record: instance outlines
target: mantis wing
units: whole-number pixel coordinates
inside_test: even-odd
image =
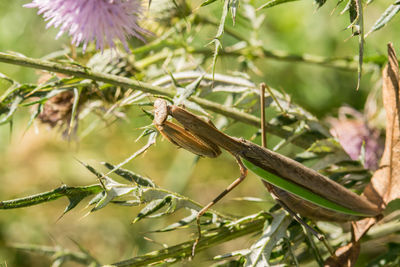
[[[369,217],[370,215],[350,209],[314,193],[310,190],[304,187],[298,185],[290,181],[273,174],[259,167],[244,159],[243,158],[243,162],[246,167],[267,182],[296,196],[302,199],[312,203],[320,207],[333,211],[345,214],[356,216],[365,217]]]

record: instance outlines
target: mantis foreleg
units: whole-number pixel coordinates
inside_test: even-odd
[[[241,160],[238,156],[234,155],[233,155],[235,158],[239,166],[240,170],[240,177],[238,178],[233,182],[222,192],[213,200],[200,210],[197,215],[196,218],[198,230],[198,236],[195,241],[192,248],[192,255],[193,257],[195,253],[195,249],[201,237],[200,219],[202,215],[203,215],[215,204],[244,180],[247,176],[248,171],[246,167],[243,164]]]

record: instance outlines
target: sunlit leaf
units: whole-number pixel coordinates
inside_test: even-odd
[[[220,260],[232,257],[241,256],[245,256],[249,255],[252,251],[251,249],[243,249],[241,250],[234,251],[221,255],[215,256],[214,259],[216,260]]]
[[[231,12],[232,16],[233,25],[235,25],[236,21],[236,17],[237,11],[239,4],[239,0],[231,0],[230,7]]]
[[[74,207],[85,197],[90,195],[99,193],[103,191],[102,187],[98,184],[93,185],[80,187],[72,187],[64,185],[51,191],[41,193],[26,197],[11,200],[1,201],[0,204],[0,209],[11,209],[31,206],[40,204],[58,199],[64,196],[68,197],[70,199],[70,203],[65,212],[69,211]]]
[[[0,120],[0,125],[7,123],[11,121],[13,115],[17,109],[20,103],[24,100],[22,97],[18,96],[14,98],[14,101],[13,101],[8,109],[8,113],[2,118]],[[0,115],[1,117],[1,113]]]
[[[400,198],[396,198],[398,199],[395,199],[389,202],[386,207],[383,213],[384,213],[385,217],[386,216],[393,212],[398,211],[400,210]]]
[[[52,90],[46,93],[46,94],[38,99],[33,101],[22,104],[22,106],[31,106],[37,104],[42,104],[44,103],[51,98],[55,96],[60,94],[61,93],[66,91],[66,89],[54,89]]]
[[[174,98],[174,104],[177,105],[182,105],[186,99],[187,100],[191,95],[193,95],[199,87],[202,80],[203,80],[204,76],[204,74],[200,76],[194,81],[185,87],[186,88],[178,87],[178,88],[176,96]]]
[[[358,90],[360,85],[362,73],[363,60],[364,52],[364,25],[363,18],[364,20],[363,9],[363,4],[361,0],[350,0],[348,5],[349,5],[350,26],[349,24],[348,28],[352,28],[353,36],[358,36],[359,45],[358,62],[358,66],[357,85],[356,90]]]
[[[24,134],[28,131],[31,126],[36,118],[37,118],[42,111],[43,109],[43,105],[41,104],[39,104],[37,108],[32,113],[28,122],[26,128],[24,132]]]
[[[137,183],[139,185],[144,186],[155,187],[155,185],[153,181],[150,178],[144,177],[129,170],[121,168],[118,169],[114,172],[118,175],[131,182]],[[101,163],[110,170],[115,169],[115,166],[109,163],[105,162]]]
[[[81,91],[80,89],[74,88],[73,90],[74,94],[73,103],[71,112],[71,116],[69,125],[68,130],[68,135],[70,135],[72,130],[74,126],[75,119],[78,107],[79,99],[80,99]]]
[[[134,219],[132,223],[135,223],[140,220],[154,213],[172,202],[172,196],[168,195],[162,199],[158,199],[150,202],[146,207],[142,209],[135,219]]]
[[[222,36],[224,32],[225,23],[228,13],[230,6],[230,0],[224,0],[224,3],[217,32],[216,36],[215,36],[213,41],[209,43],[213,43],[215,48],[214,49],[212,64],[212,69],[213,81],[214,79],[215,72],[217,57],[218,59],[219,52],[222,47],[222,45],[220,39]]]
[[[103,175],[95,169],[95,168],[84,162],[77,160],[77,161],[93,174],[98,178],[99,178],[99,179],[103,177]]]
[[[197,212],[193,210],[191,210],[191,214],[188,216],[184,218],[179,220],[179,221],[168,226],[159,230],[154,231],[157,232],[165,232],[175,230],[179,228],[183,228],[183,227],[188,225],[195,220],[196,220]]]
[[[131,186],[117,183],[109,178],[105,177],[103,179],[106,183],[104,184],[105,188],[105,194],[101,196],[103,198],[99,199],[95,206],[91,211],[92,212],[96,211],[102,208],[103,208],[112,201],[119,197],[127,195],[133,192],[138,190],[136,186]],[[135,194],[131,195],[135,197]]]
[[[385,26],[388,22],[389,23],[400,10],[400,0],[397,0],[394,4],[390,5],[381,15],[379,18],[374,24],[366,35],[367,36],[373,32],[378,30]]]
[[[319,154],[332,153],[339,152],[337,151],[342,151],[340,143],[335,140],[331,138],[329,139],[317,140],[307,151]]]
[[[285,236],[287,228],[293,219],[285,212],[283,211],[275,216],[271,223],[266,223],[262,235],[257,242],[252,245],[250,249],[251,253],[246,256],[246,260],[245,267],[258,267],[269,266],[269,261],[272,250],[275,246],[277,242]]]
[[[4,74],[0,73],[0,95],[4,94],[4,92],[10,88],[14,83],[14,81],[6,76]]]
[[[200,5],[202,6],[206,6],[215,2],[216,1],[218,0],[207,0],[205,1]]]
[[[263,9],[269,8],[274,6],[286,3],[295,1],[299,1],[297,0],[272,0],[262,5],[258,8],[257,7],[257,11]]]

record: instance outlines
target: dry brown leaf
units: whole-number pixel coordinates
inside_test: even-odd
[[[383,98],[383,102],[386,112],[386,133],[385,148],[380,163],[379,168],[374,174],[370,182],[365,189],[363,195],[371,202],[377,205],[382,212],[389,202],[400,197],[400,99],[399,93],[400,85],[399,67],[396,55],[392,44],[388,43],[388,64],[383,71],[383,85],[382,90]],[[353,266],[358,256],[359,250],[359,241],[362,237],[380,218],[367,218],[362,220],[352,223],[352,233],[353,235],[352,242],[343,247],[339,248],[335,253],[338,257],[338,259],[331,257],[325,262],[326,266]]]
[[[371,202],[377,204],[383,210],[389,202],[400,197],[400,133],[399,124],[400,104],[399,89],[400,85],[399,74],[399,67],[396,55],[393,48],[392,44],[388,44],[388,64],[383,72],[383,86],[382,91],[384,104],[386,112],[386,134],[385,149],[381,160],[379,169],[374,174],[369,185],[365,189],[364,194]]]
[[[325,261],[324,266],[325,267],[350,267],[354,265],[357,260],[360,250],[360,243],[358,242],[353,242],[355,243],[350,243],[342,247],[341,247],[335,251],[335,258],[331,256]]]
[[[355,241],[359,241],[364,234],[378,221],[377,218],[368,218],[361,220],[352,222],[352,228],[354,239]]]
[[[383,85],[382,90],[384,106],[386,111],[386,132],[385,149],[381,160],[379,169],[374,174],[370,182],[364,190],[364,196],[370,201],[378,205],[381,210],[384,210],[387,204],[391,201],[400,197],[400,126],[399,122],[400,116],[400,99],[399,92],[400,84],[399,67],[396,55],[392,44],[388,44],[388,64],[383,71]],[[377,219],[373,218],[369,218],[353,223],[353,229],[356,242],[376,223]]]

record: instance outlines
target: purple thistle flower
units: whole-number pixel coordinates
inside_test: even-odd
[[[362,147],[364,144],[365,154],[365,158],[364,167],[371,170],[375,170],[378,168],[379,160],[383,152],[383,145],[380,139],[380,134],[378,130],[370,127],[366,121],[363,114],[349,107],[341,107],[339,110],[339,118],[329,118],[328,120],[332,127],[330,131],[333,136],[337,137],[341,145],[351,159],[356,160],[360,157]],[[348,118],[349,114],[353,118]]]
[[[23,6],[29,8],[38,8],[38,14],[43,14],[45,21],[48,21],[46,28],[53,26],[61,28],[56,38],[57,39],[66,31],[72,38],[72,44],[77,46],[83,43],[84,52],[88,43],[92,41],[96,41],[96,49],[104,50],[105,46],[115,47],[114,38],[118,38],[122,43],[128,52],[127,36],[131,35],[143,40],[141,33],[147,33],[147,31],[141,28],[137,23],[141,9],[141,4],[140,0],[34,0],[30,3]]]

